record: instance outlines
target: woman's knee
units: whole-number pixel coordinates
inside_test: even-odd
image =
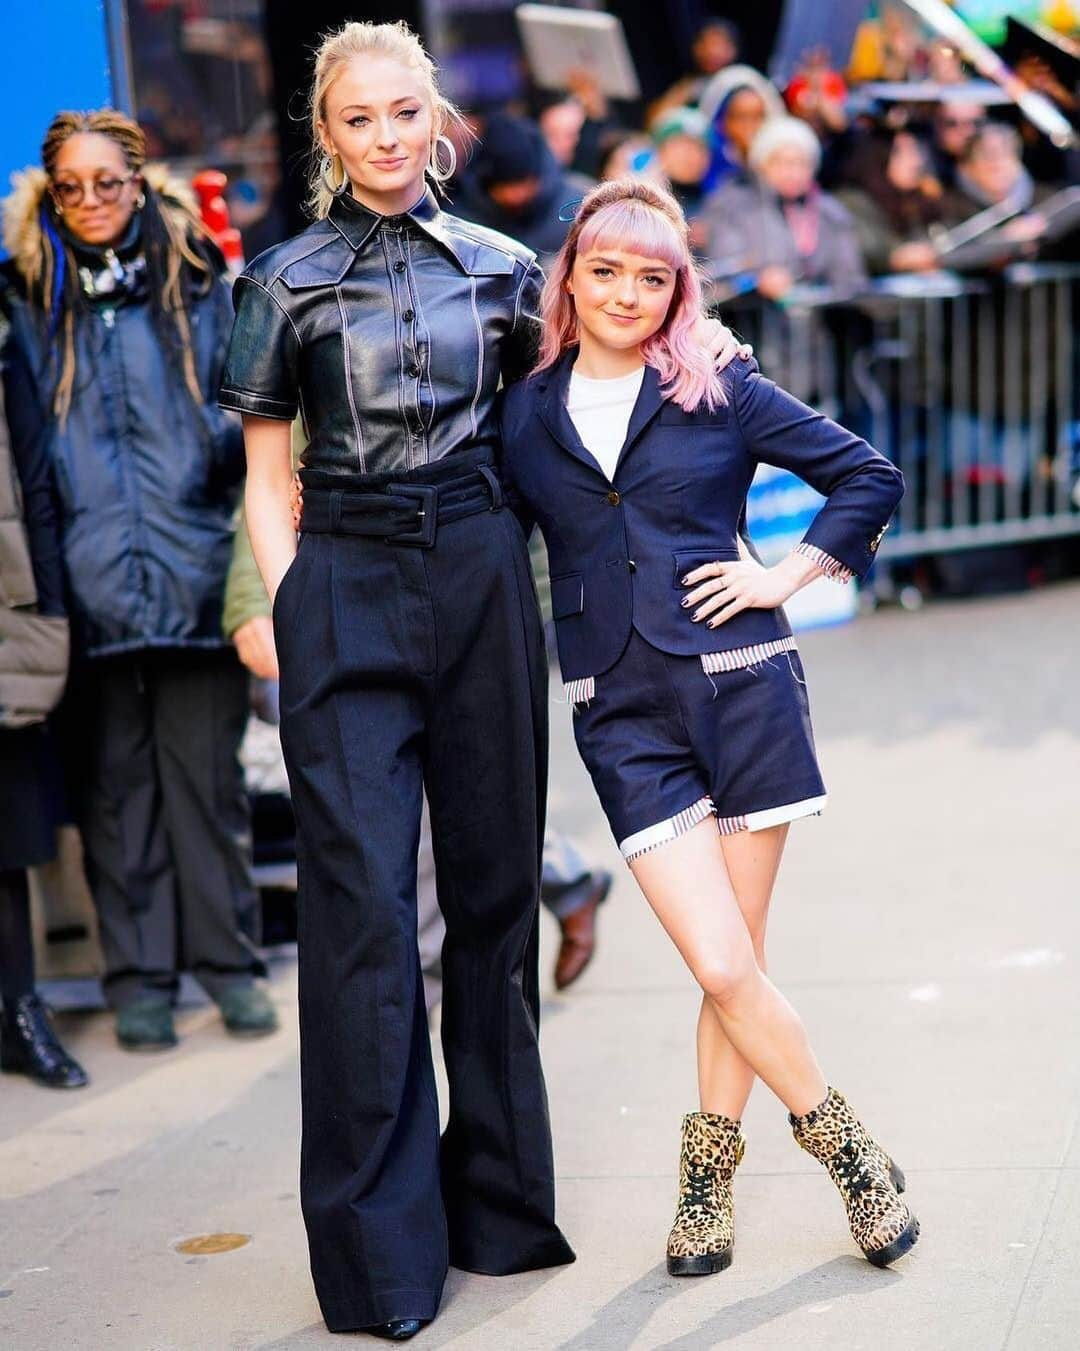
[[[760,975],[751,945],[747,944],[745,950],[728,953],[702,953],[691,961],[691,969],[704,993],[718,1006],[723,1007],[737,1000]]]

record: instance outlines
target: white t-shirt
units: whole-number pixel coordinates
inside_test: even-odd
[[[623,377],[603,379],[588,378],[572,370],[567,397],[567,410],[584,446],[597,461],[609,481],[613,479],[621,450],[626,438],[629,421],[643,381],[644,370],[643,366]]]

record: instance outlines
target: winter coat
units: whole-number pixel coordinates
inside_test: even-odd
[[[11,254],[8,310],[11,328],[7,344],[9,417],[22,435],[40,439],[55,477],[74,650],[90,657],[161,647],[218,647],[225,642],[221,628],[223,590],[231,553],[234,508],[244,465],[241,427],[217,408],[217,394],[232,322],[231,297],[225,280],[215,276],[189,306],[191,340],[201,400],[191,398],[177,360],[163,348],[146,299],[131,298],[111,308],[98,302],[75,323],[76,378],[70,410],[63,423],[53,414],[53,396],[59,373],[59,341],[48,341],[42,316],[27,296],[27,281],[39,248],[45,181],[42,171],[29,170],[5,204],[5,242]],[[159,192],[163,208],[187,229],[193,222],[181,189],[151,167],[144,174]]]
[[[67,676],[69,637],[64,607],[60,550],[47,462],[24,438],[18,437],[19,458],[14,457],[4,405],[0,398],[0,729],[28,727],[42,722],[61,697]]]
[[[713,275],[726,277],[742,273],[755,273],[768,266],[781,266],[790,271],[797,282],[822,284],[843,290],[857,290],[865,283],[866,273],[850,213],[830,193],[816,193],[819,216],[818,242],[810,257],[801,256],[782,209],[774,195],[753,180],[732,180],[707,198],[698,218],[707,231],[707,254]]]

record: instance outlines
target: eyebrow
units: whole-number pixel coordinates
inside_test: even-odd
[[[401,104],[414,101],[420,102],[420,99],[418,95],[401,96],[392,102],[390,106],[395,107]],[[343,113],[350,110],[371,111],[371,105],[363,104],[352,104],[346,105],[341,110]]]
[[[624,265],[615,259],[597,255],[588,255],[588,261],[599,262],[612,267],[621,267]],[[664,272],[668,273],[672,271],[670,267],[662,262],[639,269],[639,271],[653,273]]]

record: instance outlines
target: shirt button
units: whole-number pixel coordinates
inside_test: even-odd
[[[632,560],[628,560],[628,570],[632,573],[636,572],[637,568],[637,565],[635,561],[631,559]]]
[[[404,273],[406,270],[406,263],[402,260],[396,260],[393,265],[393,269],[395,273]]]
[[[416,363],[409,365],[406,369],[406,374],[411,378],[418,378],[421,374],[421,368]]]
[[[613,489],[607,493],[606,498],[607,502],[612,506],[616,506],[620,503],[621,499],[620,493],[616,490]]]
[[[402,320],[406,323],[412,322],[415,316],[413,309],[405,309],[402,314]]]

